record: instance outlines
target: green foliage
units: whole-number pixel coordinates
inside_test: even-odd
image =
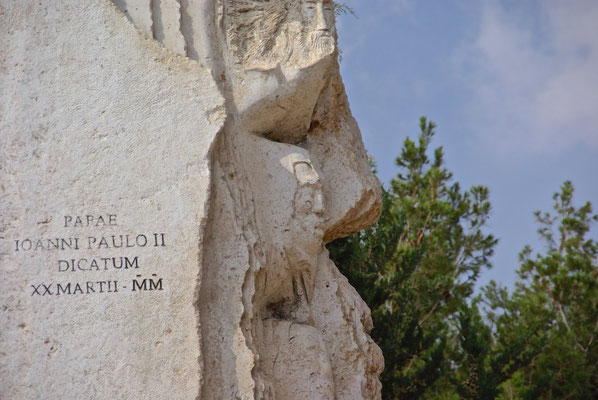
[[[489,347],[507,363],[494,369],[491,363],[484,363],[492,372],[489,376],[500,377],[503,372],[508,373],[498,381],[500,391],[494,394],[509,393],[509,398],[528,399],[598,399],[598,349],[596,343],[598,332],[598,249],[596,241],[587,237],[592,223],[598,219],[589,202],[577,209],[573,204],[573,186],[568,180],[554,196],[554,213],[537,211],[535,215],[540,227],[537,231],[547,247],[545,253],[533,255],[530,247],[526,246],[520,255],[519,280],[513,293],[493,282],[486,286],[478,300],[486,305],[485,319],[490,322],[492,342]],[[456,386],[463,398],[472,398],[466,392],[467,387],[457,381]],[[469,369],[465,361],[457,371],[455,376],[463,381],[462,368]],[[471,331],[461,324],[459,331],[460,336]],[[460,348],[468,350],[463,344]],[[478,327],[477,332],[483,331]]]
[[[502,330],[501,336],[506,339],[524,327],[537,330],[547,343],[540,353],[535,356],[531,365],[520,373],[519,379],[513,382],[514,390],[523,398],[560,399],[598,399],[598,245],[595,240],[588,237],[592,223],[598,220],[598,216],[592,213],[592,205],[588,202],[577,209],[573,204],[574,187],[568,180],[561,187],[561,191],[554,194],[554,213],[536,211],[535,216],[540,226],[538,232],[546,247],[545,253],[533,255],[530,247],[526,246],[520,255],[521,266],[518,272],[520,279],[513,294],[509,299],[505,289],[500,289],[494,284],[486,290],[492,312],[501,308],[504,312],[495,320]]]
[[[435,133],[435,124],[422,118],[420,122],[420,132],[417,142],[407,138],[397,164],[402,170],[392,182],[389,190],[383,189],[383,207],[380,219],[374,226],[362,232],[329,244],[331,257],[360,293],[372,310],[374,325],[372,336],[382,349],[386,362],[386,368],[382,376],[384,399],[418,398],[443,375],[447,366],[445,351],[450,327],[448,321],[471,294],[481,268],[490,267],[489,258],[497,241],[493,236],[484,234],[482,229],[490,214],[487,187],[477,186],[463,192],[458,183],[451,184],[452,174],[444,167],[442,148],[436,148],[431,159],[428,154],[431,140]]]
[[[458,320],[456,336],[458,343],[453,349],[451,356],[454,367],[447,376],[448,380],[452,383],[460,398],[481,400],[498,398],[503,392],[503,384],[522,368],[528,366],[532,360],[541,350],[544,344],[544,339],[538,336],[536,330],[524,328],[519,332],[511,335],[509,339],[505,340],[488,326],[481,314],[477,305],[479,298],[470,305],[464,305],[458,314]]]
[[[335,10],[335,14],[336,16],[350,14],[354,16],[355,18],[359,18],[355,12],[352,7],[349,6],[344,3],[335,2],[334,4]]]
[[[493,282],[483,288],[480,295],[472,299],[474,286],[482,269],[491,267],[490,258],[497,240],[483,231],[491,212],[488,188],[477,185],[465,191],[452,178],[452,173],[445,168],[442,147],[430,152],[429,147],[435,133],[435,125],[422,117],[417,140],[406,139],[396,163],[400,169],[387,190],[383,188],[383,207],[379,221],[367,230],[329,244],[331,257],[371,308],[374,327],[371,335],[384,352],[386,367],[381,377],[384,399],[598,399],[598,244],[590,235],[591,224],[598,220],[589,202],[578,208],[573,205],[573,185],[566,181],[554,196],[554,212],[535,212],[540,227],[538,232],[546,247],[545,251],[534,255],[528,245],[520,254],[519,280],[513,292]]]
[[[497,242],[493,236],[484,234],[483,229],[490,215],[489,190],[483,185],[474,186],[468,191],[462,191],[459,183],[451,183],[452,173],[443,167],[443,151],[441,147],[434,150],[432,160],[428,154],[428,147],[435,133],[435,124],[422,117],[420,121],[420,133],[417,143],[407,137],[400,155],[395,161],[402,171],[390,182],[397,209],[404,210],[406,217],[406,233],[402,243],[425,249],[416,277],[421,281],[437,280],[436,284],[426,297],[434,303],[447,303],[453,313],[461,300],[470,296],[481,269],[492,267],[489,259]]]

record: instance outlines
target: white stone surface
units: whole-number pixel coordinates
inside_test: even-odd
[[[186,47],[185,40],[181,31],[181,8],[178,0],[152,0],[154,20],[154,38],[164,44],[167,48],[180,55],[186,55]]]
[[[205,220],[210,178],[209,153],[220,126],[211,115],[224,103],[208,71],[196,62],[175,55],[138,32],[109,1],[0,1],[0,20],[0,277],[0,398],[8,400],[43,399],[194,399],[200,391],[200,341],[195,301],[200,270],[202,225]],[[79,248],[51,249],[57,238],[79,238]],[[162,283],[162,290],[133,289],[133,279],[141,283],[147,278]],[[133,268],[113,268],[111,258],[127,257]],[[120,235],[129,235],[131,248],[113,248],[112,234],[120,246]],[[85,270],[59,272],[74,258]],[[147,235],[149,244],[142,248],[133,244],[138,235]],[[57,293],[57,283],[65,290],[69,282],[71,294]],[[31,287],[46,284],[53,296],[41,286],[37,295]],[[99,265],[99,270],[90,270],[93,258]],[[158,234],[160,247],[154,247],[154,233]],[[108,271],[101,258],[110,258]],[[87,227],[87,214],[95,219]],[[65,216],[73,217],[65,228]],[[95,293],[86,291],[88,281]]]
[[[154,23],[153,8],[152,6],[153,0],[116,0],[115,2],[128,17],[133,20],[138,28],[149,37],[153,37],[153,28]]]
[[[0,179],[3,200],[0,220],[1,302],[0,386],[8,398],[269,399],[379,399],[382,355],[367,333],[372,328],[368,307],[331,262],[323,244],[369,226],[380,211],[379,181],[371,173],[357,124],[352,117],[338,69],[333,1],[259,0],[128,0],[52,1],[38,3],[28,0],[9,7],[1,0],[2,77]],[[57,291],[57,283],[97,280],[119,281],[118,293],[44,295],[44,284]],[[63,272],[69,261],[99,259],[119,256],[137,257],[138,268]],[[80,249],[48,250],[25,240],[43,238],[41,246],[49,247],[55,238],[80,238]],[[158,240],[158,246],[111,249],[112,236],[142,240]]]

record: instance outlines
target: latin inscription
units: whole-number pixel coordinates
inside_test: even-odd
[[[167,234],[160,232],[120,233],[117,214],[103,214],[101,215],[64,215],[60,220],[60,227],[67,230],[71,233],[64,237],[27,237],[14,240],[14,252],[25,254],[39,252],[56,254],[55,262],[47,266],[61,277],[54,282],[31,282],[28,288],[31,297],[47,297],[93,295],[114,295],[128,291],[137,293],[144,292],[159,292],[164,290],[164,280],[156,274],[144,270],[144,249],[167,248]],[[84,272],[101,274],[106,271],[124,271],[123,279],[72,279]],[[94,234],[92,231],[102,229],[102,234]],[[82,235],[74,235],[74,233],[81,230]],[[106,235],[104,231],[112,231]]]

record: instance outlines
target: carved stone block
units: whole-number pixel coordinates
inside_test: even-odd
[[[6,399],[126,399],[380,399],[381,352],[367,334],[372,327],[368,307],[328,258],[324,244],[372,225],[381,210],[379,183],[371,172],[358,127],[351,114],[339,72],[333,2],[328,0],[100,0],[0,1],[0,87],[0,268],[0,394]]]

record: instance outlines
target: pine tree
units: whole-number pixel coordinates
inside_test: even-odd
[[[512,297],[505,289],[493,284],[486,289],[486,297],[489,301],[491,312],[502,311],[495,319],[502,341],[510,340],[524,329],[533,329],[547,342],[542,351],[533,358],[533,362],[513,378],[510,384],[521,398],[562,399],[598,399],[598,243],[593,239],[588,237],[592,223],[598,220],[598,216],[593,214],[591,202],[586,202],[582,207],[576,208],[573,203],[574,187],[568,180],[561,187],[561,191],[554,194],[554,213],[536,211],[535,216],[540,226],[538,232],[546,247],[546,252],[534,255],[530,247],[526,246],[520,255],[521,266],[518,272],[519,279]]]
[[[367,230],[329,244],[332,258],[370,306],[374,323],[372,336],[384,351],[386,367],[382,377],[384,399],[539,399],[598,399],[598,243],[590,235],[591,224],[598,220],[589,201],[579,208],[573,205],[573,185],[568,180],[554,196],[554,212],[535,212],[540,227],[537,231],[547,247],[545,252],[534,254],[528,245],[520,254],[519,280],[513,292],[492,282],[482,290],[482,294],[472,299],[473,287],[482,269],[487,268],[497,239],[483,232],[490,213],[487,187],[477,185],[464,192],[444,165],[442,148],[436,149],[430,158],[429,146],[435,133],[435,125],[422,117],[417,142],[407,138],[397,160],[400,171],[387,190],[383,188],[383,209],[379,221]]]
[[[512,378],[521,369],[528,366],[534,357],[543,349],[544,337],[538,336],[536,329],[525,326],[516,334],[511,334],[508,339],[502,340],[480,312],[478,305],[483,298],[479,295],[470,305],[463,305],[457,316],[457,322],[452,337],[456,339],[450,355],[452,370],[446,374],[447,380],[453,385],[454,391],[462,399],[482,400],[500,398],[504,391],[503,384]],[[446,392],[452,391],[449,387]]]
[[[490,267],[489,259],[497,240],[482,231],[490,213],[489,192],[485,186],[475,186],[464,192],[458,183],[452,183],[452,174],[444,166],[442,147],[438,148],[429,156],[429,145],[435,133],[435,125],[422,117],[420,121],[420,132],[417,142],[407,138],[397,161],[400,171],[388,190],[383,189],[383,209],[379,221],[367,230],[329,244],[331,257],[372,309],[374,328],[371,334],[384,352],[386,367],[382,377],[384,399],[401,399],[418,398],[445,374],[449,367],[445,355],[450,319],[473,293],[473,288],[481,269]]]

